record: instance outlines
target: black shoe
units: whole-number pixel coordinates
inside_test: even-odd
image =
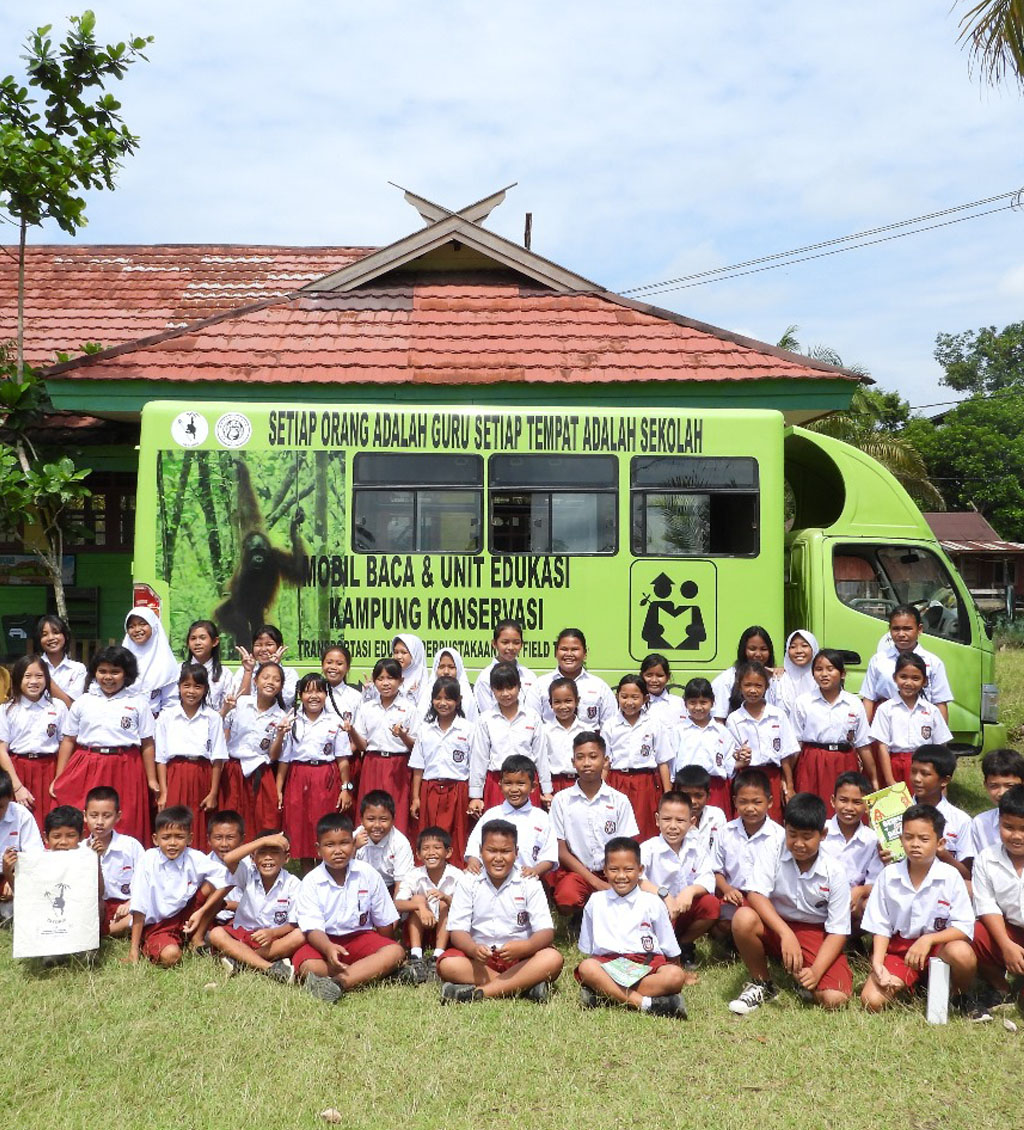
[[[429,977],[429,970],[424,959],[410,959],[398,970],[397,979],[403,983],[419,985],[426,982]]]
[[[698,960],[695,943],[685,943],[680,945],[680,959],[683,969],[687,971],[695,971],[698,967]]]
[[[305,978],[303,984],[304,989],[314,997],[327,1003],[336,1003],[344,993],[341,986],[331,978],[314,974],[308,974]]]
[[[993,1017],[991,1011],[976,996],[966,993],[961,993],[953,999],[952,1004],[958,1013],[972,1023],[980,1023],[992,1021]]]
[[[650,1014],[658,1016],[663,1016],[686,1020],[688,1015],[684,999],[681,993],[651,998]]]
[[[460,984],[446,982],[441,987],[441,1003],[471,1003],[484,999],[483,990],[474,985]]]
[[[542,981],[528,989],[523,991],[519,996],[523,999],[528,1000],[538,1004],[543,1004],[548,1002],[550,995],[550,988],[547,981]]]
[[[597,993],[593,989],[586,985],[581,985],[579,995],[581,1007],[585,1009],[592,1009],[598,1007],[600,1000]]]

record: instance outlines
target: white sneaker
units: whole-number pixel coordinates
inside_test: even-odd
[[[728,1007],[732,1013],[739,1015],[746,1015],[756,1010],[763,1004],[773,999],[777,995],[777,991],[771,982],[764,982],[752,981],[745,984],[743,989],[737,998],[730,1002]]]

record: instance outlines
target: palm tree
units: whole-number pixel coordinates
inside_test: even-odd
[[[859,449],[886,468],[924,510],[945,510],[945,503],[937,487],[931,482],[923,457],[901,432],[885,419],[885,393],[869,389],[862,384],[855,387],[848,410],[830,414],[804,426],[811,431],[832,437]],[[845,365],[836,351],[830,347],[818,345],[806,351],[806,356],[867,376],[867,372],[863,367]],[[799,348],[796,325],[790,325],[778,343],[780,347],[796,352]]]
[[[965,13],[960,22],[959,42],[969,44],[971,66],[977,68],[983,80],[994,86],[1008,77],[1024,88],[1024,0],[980,0]]]

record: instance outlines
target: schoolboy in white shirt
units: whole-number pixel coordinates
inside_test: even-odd
[[[516,825],[504,820],[492,820],[483,827],[481,842],[482,871],[476,875],[466,874],[455,891],[448,917],[449,947],[438,962],[437,971],[442,980],[441,1002],[467,1003],[487,998],[521,996],[536,1003],[545,1003],[549,996],[549,984],[559,977],[564,958],[553,945],[554,931],[550,912],[540,880],[524,876],[516,866],[518,850]]]
[[[901,655],[915,653],[924,661],[928,700],[938,707],[944,719],[948,719],[947,703],[954,697],[941,659],[918,644],[922,629],[921,612],[913,605],[900,605],[890,613],[888,636],[880,644],[878,649],[869,661],[860,690],[869,722],[873,721],[875,711],[881,700],[895,700],[898,696],[894,675],[896,661]]]
[[[736,770],[735,754],[737,746],[734,736],[725,725],[713,718],[714,692],[707,679],[695,678],[686,683],[683,696],[687,718],[672,729],[677,749],[671,772],[675,780],[686,767],[701,767],[707,772],[709,798],[714,806],[726,811],[730,806],[730,782]]]
[[[954,775],[957,762],[956,755],[945,745],[923,745],[913,753],[910,769],[911,789],[917,803],[932,805],[942,814],[945,822],[943,842],[938,851],[939,860],[953,865],[966,881],[970,881],[971,872],[966,862],[974,853],[971,831],[971,817],[964,811],[953,805],[946,797],[946,791]]]
[[[417,840],[417,855],[424,863],[406,875],[395,890],[395,906],[404,916],[409,958],[402,970],[403,979],[411,983],[420,983],[436,976],[436,969],[424,960],[424,947],[433,946],[435,964],[448,945],[447,916],[455,890],[464,873],[450,863],[453,851],[451,838],[447,830],[437,826],[428,826],[421,831]]]
[[[977,855],[987,847],[1001,844],[999,802],[1003,794],[1014,786],[1024,784],[1024,758],[1016,750],[1004,748],[991,751],[983,756],[981,764],[984,786],[994,807],[975,815],[971,822],[972,854]]]
[[[1024,975],[1024,785],[1017,785],[1004,792],[999,801],[999,842],[984,849],[975,856],[973,872],[974,909],[977,914],[973,942],[980,975],[992,991],[992,1005],[1003,1004],[1009,991],[1007,974]]]
[[[580,1002],[585,1009],[595,1007],[603,997],[639,1011],[686,1020],[687,1013],[682,991],[687,977],[678,962],[680,948],[665,905],[658,896],[640,888],[643,871],[640,846],[632,838],[614,837],[605,844],[604,874],[608,877],[608,888],[597,892],[585,906],[578,945],[585,957],[574,973],[580,985]]]
[[[540,878],[558,866],[558,846],[548,814],[531,803],[530,796],[536,782],[536,771],[531,759],[521,755],[512,755],[503,762],[501,769],[501,785],[505,798],[503,803],[486,811],[477,823],[470,835],[466,851],[466,870],[473,874],[479,874],[482,868],[480,849],[482,830],[490,820],[505,820],[517,826],[518,854],[517,863],[523,875]]]
[[[867,901],[861,928],[872,935],[871,973],[862,990],[861,1001],[870,1012],[880,1011],[900,995],[910,992],[924,973],[932,956],[938,956],[950,967],[952,983],[959,996],[959,1007],[969,1014],[977,1007],[966,995],[977,971],[977,960],[971,945],[976,918],[964,880],[954,867],[937,859],[945,824],[942,814],[931,804],[914,804],[904,812],[901,839],[906,858],[883,868]]]
[[[401,881],[413,870],[415,865],[411,845],[406,836],[395,827],[395,803],[390,794],[382,790],[374,790],[365,794],[360,803],[360,825],[355,829],[356,859],[369,865],[381,876],[390,896]]]
[[[89,846],[97,853],[104,884],[104,900],[101,907],[100,936],[123,937],[130,932],[132,921],[130,911],[131,882],[145,850],[137,840],[113,829],[121,816],[119,796],[111,786],[97,786],[89,791],[86,797],[84,819],[89,832]]]
[[[713,852],[718,835],[723,831],[728,821],[725,811],[719,806],[709,803],[711,788],[711,777],[707,770],[698,765],[687,765],[677,772],[673,781],[673,790],[685,794],[690,801],[692,821],[692,831],[700,840],[709,855]]]
[[[879,856],[877,835],[864,823],[866,808],[864,797],[872,791],[870,783],[862,773],[851,771],[840,774],[836,779],[832,802],[835,814],[826,822],[826,833],[821,849],[841,862],[846,873],[850,889],[851,928],[859,933],[860,920],[872,886],[882,868]]]

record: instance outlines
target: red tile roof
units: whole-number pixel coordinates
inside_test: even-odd
[[[922,514],[932,531],[946,550],[955,553],[1024,553],[1024,545],[1005,541],[980,513],[972,510],[964,512],[930,512]]]
[[[383,279],[351,291],[300,294],[264,303],[50,370],[66,379],[136,379],[192,382],[241,381],[271,384],[352,383],[474,384],[657,381],[736,381],[779,377],[812,380],[859,379],[854,375],[670,313],[604,293],[557,294],[512,276],[490,275],[438,281],[423,277]]]
[[[289,247],[213,245],[91,246],[74,244],[29,246],[26,257],[26,340],[28,359],[35,364],[51,363],[57,350],[76,352],[81,343],[92,341],[110,347],[206,319],[213,314],[291,292],[366,255],[372,249],[345,247]],[[14,337],[16,324],[17,247],[0,247],[0,341]]]

